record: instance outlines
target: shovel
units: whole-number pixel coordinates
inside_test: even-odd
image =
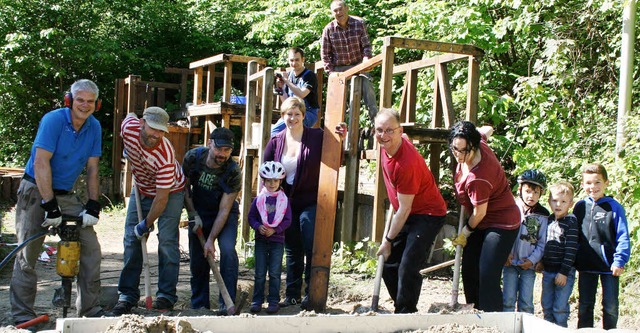
[[[152,309],[152,299],[150,285],[150,267],[148,258],[147,247],[147,236],[143,236],[141,240],[141,246],[143,261],[143,266],[145,274],[144,278],[145,288],[145,305],[148,310]],[[134,193],[136,201],[136,207],[139,223],[143,220],[142,214],[141,203],[138,189],[137,184],[134,184]]]
[[[213,272],[215,279],[223,298],[227,311],[228,315],[235,315],[235,306],[232,300],[220,273],[218,267],[215,262],[213,257],[211,255],[207,255],[207,260]],[[196,233],[197,236],[204,251],[205,244],[205,240],[203,234],[202,228],[197,228]]]
[[[378,307],[381,284],[381,279],[385,260],[383,255],[378,256],[378,262],[374,284],[374,290],[372,300],[371,311],[377,311]],[[384,230],[384,235],[386,235],[390,227],[391,222],[393,215],[393,209],[394,208],[390,207],[388,212]]]

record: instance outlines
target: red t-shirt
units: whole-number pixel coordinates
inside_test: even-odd
[[[516,204],[505,175],[501,165],[493,152],[488,146],[483,135],[480,145],[481,158],[480,162],[470,170],[469,174],[464,179],[460,179],[462,173],[460,163],[456,169],[455,184],[458,200],[465,208],[466,212],[473,212],[473,207],[484,203],[488,203],[485,218],[476,226],[480,229],[486,229],[492,227],[510,230],[517,229],[520,225],[520,211]]]
[[[411,195],[415,195],[412,205],[410,214],[423,214],[435,216],[445,216],[447,211],[446,204],[437,187],[432,174],[426,165],[424,159],[412,144],[407,139],[402,138],[403,141],[395,155],[390,157],[383,151],[381,156],[384,178],[388,196],[391,204],[396,212],[399,208],[398,193]]]
[[[127,116],[123,121],[121,127],[121,134],[126,152],[132,167],[132,173],[135,178],[136,183],[141,194],[151,197],[155,197],[156,193],[156,188],[163,189],[171,189],[171,193],[182,191],[185,184],[185,177],[179,164],[175,159],[175,152],[169,140],[165,136],[159,145],[151,150],[143,149],[140,142],[140,120],[133,116]]]

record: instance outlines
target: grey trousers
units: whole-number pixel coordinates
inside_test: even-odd
[[[363,79],[361,80],[362,84],[362,98],[368,110],[369,119],[373,125],[375,116],[378,112],[378,105],[376,99],[376,95],[371,81],[372,79],[370,73],[361,73],[360,75]],[[355,66],[356,65],[350,65],[346,66],[336,66],[333,71],[339,72],[343,72]],[[348,86],[350,87],[350,83]]]
[[[43,248],[44,237],[31,242],[16,255],[10,288],[11,313],[15,322],[20,322],[37,317],[34,306],[37,289],[37,276],[35,268],[36,261]],[[92,316],[100,311],[99,300],[101,287],[100,280],[101,248],[93,227],[79,228],[81,247],[80,268],[76,283],[77,291],[76,307],[78,316]],[[44,211],[40,206],[42,198],[36,185],[23,179],[19,185],[15,225],[18,242],[21,243],[31,236],[45,230],[41,225],[44,220]],[[68,215],[78,216],[84,208],[78,196],[74,194],[56,196],[58,202],[63,214]]]

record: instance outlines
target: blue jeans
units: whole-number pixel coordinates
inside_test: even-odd
[[[503,309],[503,296],[500,283],[501,281],[502,269],[512,248],[514,242],[520,229],[509,230],[494,228],[489,228],[484,230],[477,230],[471,234],[467,240],[467,244],[464,248],[462,262],[462,277],[464,286],[465,298],[468,304],[473,303],[475,308],[488,312],[501,312]]]
[[[534,314],[533,293],[536,274],[533,268],[526,270],[514,265],[503,267],[503,311],[508,312],[514,312],[517,300],[517,308],[519,312]]]
[[[575,268],[572,268],[567,277],[567,281],[565,286],[559,286],[555,284],[556,273],[545,271],[543,272],[542,291],[542,296],[541,301],[543,309],[544,319],[563,327],[567,327],[568,326],[567,322],[570,314],[570,307],[568,303],[569,298],[570,298],[575,280]]]
[[[304,280],[306,284],[305,291],[305,295],[308,295],[309,288],[311,264],[315,226],[316,214],[316,204],[303,209],[299,212],[293,212],[292,221],[290,227],[285,230],[285,245],[287,273],[286,280],[286,297],[298,300],[301,300],[301,293],[303,273],[304,271]]]
[[[197,236],[190,226],[189,231],[189,244],[191,277],[190,282],[192,292],[191,301],[191,307],[194,309],[205,308],[210,309],[210,275],[211,269],[203,251],[202,247]],[[222,278],[232,300],[235,300],[236,294],[239,265],[238,256],[235,248],[238,229],[238,213],[230,212],[226,223],[217,238],[218,246],[220,250],[220,271]],[[216,215],[200,214],[199,214],[203,222],[203,233],[206,240],[212,229]],[[225,309],[224,304],[225,304],[221,294],[219,294],[219,303],[221,309]]]
[[[417,306],[423,279],[419,271],[428,257],[431,246],[444,223],[445,217],[414,214],[408,217],[403,227],[394,240],[392,244],[391,252],[384,264],[382,276],[388,291],[394,301],[395,313],[414,313],[418,311]]]
[[[617,328],[619,300],[618,302],[619,286],[619,278],[610,274],[603,274],[584,272],[580,272],[578,285],[579,297],[578,328],[589,327],[593,327],[594,323],[594,307],[596,300],[596,294],[598,286],[598,278],[602,285],[603,328],[607,330]]]
[[[255,241],[255,280],[252,304],[262,305],[264,301],[264,293],[267,271],[269,274],[269,293],[267,298],[268,304],[278,304],[280,300],[280,292],[281,276],[282,260],[284,249],[284,243],[274,242],[259,237]]]
[[[310,128],[314,126],[318,119],[318,113],[319,109],[307,107],[305,113],[305,117],[303,121],[303,125]],[[286,128],[286,125],[282,116],[272,128],[271,133],[271,138],[277,134]]]
[[[158,254],[158,290],[155,297],[164,297],[174,304],[177,300],[176,288],[178,280],[180,255],[178,226],[183,205],[184,191],[170,194],[165,209],[157,220]],[[134,234],[134,227],[139,223],[138,218],[134,191],[132,191],[127,212],[124,237],[124,266],[121,273],[118,285],[119,301],[124,301],[134,304],[138,303],[140,296],[139,284],[143,266],[141,243]],[[151,207],[153,198],[141,195],[142,216],[146,217]]]

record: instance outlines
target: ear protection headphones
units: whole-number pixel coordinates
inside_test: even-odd
[[[64,96],[64,106],[69,108],[71,109],[73,105],[73,96],[71,92],[67,92]],[[99,111],[101,107],[101,99],[97,99],[95,102],[95,111]]]

